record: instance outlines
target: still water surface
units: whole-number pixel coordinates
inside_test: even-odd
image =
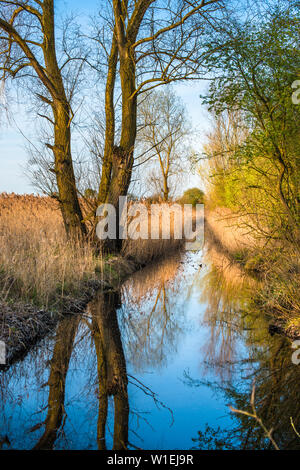
[[[23,361],[15,364],[0,376],[0,440],[2,448],[25,449],[39,448],[72,449],[122,448],[128,443],[128,448],[151,449],[267,449],[272,447],[261,429],[252,418],[230,412],[229,404],[238,409],[251,411],[250,400],[253,383],[255,379],[255,405],[257,413],[269,429],[273,428],[274,438],[281,449],[300,449],[300,440],[291,426],[291,418],[296,429],[300,429],[300,367],[292,364],[291,341],[277,335],[271,337],[268,330],[268,322],[264,315],[252,306],[251,297],[257,281],[244,277],[237,266],[231,266],[226,258],[212,247],[206,247],[203,253],[189,253],[172,257],[136,273],[117,291],[102,293],[90,304],[85,315],[65,318],[58,325],[56,331],[33,349]]]

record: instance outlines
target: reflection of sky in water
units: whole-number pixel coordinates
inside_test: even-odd
[[[156,406],[152,398],[131,383],[128,387],[131,413],[129,420],[129,442],[140,448],[151,449],[189,449],[194,445],[192,439],[200,429],[204,431],[207,422],[210,426],[227,428],[233,425],[233,418],[223,397],[204,385],[197,387],[190,387],[184,380],[184,372],[197,381],[202,379],[220,382],[220,376],[213,368],[203,367],[208,358],[204,346],[210,335],[209,326],[201,324],[207,305],[201,301],[201,279],[208,268],[198,268],[201,261],[200,254],[188,253],[186,264],[180,264],[175,279],[164,284],[166,290],[171,319],[174,330],[170,336],[166,335],[162,348],[161,365],[159,357],[142,361],[143,353],[140,358],[135,357],[134,347],[129,340],[135,341],[126,322],[126,312],[130,312],[131,323],[136,326],[140,320],[137,315],[146,315],[153,307],[153,300],[159,288],[159,283],[140,303],[134,302],[130,305],[131,292],[135,289],[134,280],[125,285],[123,294],[124,300],[123,305],[119,311],[119,321],[122,334],[128,373],[135,377],[158,395],[158,399],[174,412],[173,426],[170,412],[165,408]],[[51,357],[53,338],[43,340],[22,362],[11,367],[7,373],[2,375],[1,398],[0,436],[8,435],[13,448],[25,449],[33,447],[43,432],[43,427],[30,433],[29,429],[45,420],[48,395],[48,387],[44,385],[49,377],[49,366],[47,362]],[[65,409],[67,416],[63,432],[56,440],[55,448],[96,449],[97,419],[98,412],[97,391],[97,366],[95,350],[87,327],[82,322],[77,333],[66,381]],[[110,398],[107,426],[107,445],[109,449],[112,444],[113,418],[113,402]],[[240,337],[235,346],[239,360],[248,356],[249,351]],[[241,371],[235,371],[231,378],[233,382]]]

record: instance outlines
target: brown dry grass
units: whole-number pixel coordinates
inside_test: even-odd
[[[218,240],[219,240],[222,246],[230,253],[234,253],[238,251],[249,250],[253,249],[257,245],[257,241],[242,224],[241,217],[235,217],[231,210],[226,208],[218,208],[212,211],[206,211],[205,217],[207,222]]]
[[[163,208],[162,211],[162,217],[156,218],[151,218],[151,204],[143,200],[143,204],[147,209],[147,216],[141,218],[148,230],[147,229],[149,239],[143,239],[131,240],[133,239],[124,240],[122,254],[127,258],[131,258],[143,265],[147,264],[156,258],[160,258],[165,256],[172,251],[178,251],[183,247],[184,241],[183,239],[176,239],[174,236],[174,213],[170,211],[170,239],[162,239],[162,220],[166,221],[166,215]],[[160,239],[151,239],[151,230],[156,229]],[[164,204],[168,207],[172,206],[172,202],[171,204]],[[129,216],[128,222],[129,224],[132,220]]]
[[[0,295],[2,300],[15,299],[33,302],[44,307],[53,306],[59,302],[61,298],[69,293],[73,294],[80,291],[82,280],[94,277],[96,263],[100,261],[95,259],[93,247],[88,243],[81,245],[67,241],[60,211],[56,201],[47,197],[38,197],[31,195],[0,194]]]

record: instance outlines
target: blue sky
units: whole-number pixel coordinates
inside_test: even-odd
[[[30,121],[30,117],[25,115],[23,108],[20,106],[15,109],[13,115],[13,121],[10,125],[3,115],[1,118],[0,137],[1,156],[0,154],[0,192],[31,193],[35,191],[30,182],[23,172],[28,158],[25,147],[26,145],[26,138],[21,134],[20,129],[29,139],[33,133],[33,127]],[[173,87],[181,97],[187,108],[188,114],[194,127],[198,129],[197,139],[195,139],[196,147],[200,147],[205,132],[208,128],[208,123],[207,114],[201,105],[201,101],[199,96],[206,84],[193,82],[192,84],[180,84]],[[74,11],[76,15],[80,16],[83,22],[96,11],[98,2],[97,0],[65,0],[57,0],[57,7],[65,11]],[[201,184],[198,176],[191,176],[186,186],[192,186]]]

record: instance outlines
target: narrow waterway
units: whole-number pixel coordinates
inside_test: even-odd
[[[300,441],[293,427],[300,430],[300,366],[293,364],[291,342],[285,337],[269,335],[268,322],[264,314],[253,306],[251,297],[258,281],[245,277],[238,267],[230,265],[229,261],[213,247],[206,247],[203,252],[183,254],[164,260],[136,273],[117,291],[99,293],[84,315],[65,318],[59,323],[55,332],[40,343],[20,362],[15,364],[0,375],[0,442],[3,449],[30,449],[34,448],[73,449],[122,448],[128,443],[128,448],[151,449],[267,449],[272,447],[261,428],[254,419],[231,411],[229,405],[240,410],[253,411],[250,405],[251,393],[255,381],[255,410],[268,429],[273,429],[274,440],[281,449],[300,449]]]

